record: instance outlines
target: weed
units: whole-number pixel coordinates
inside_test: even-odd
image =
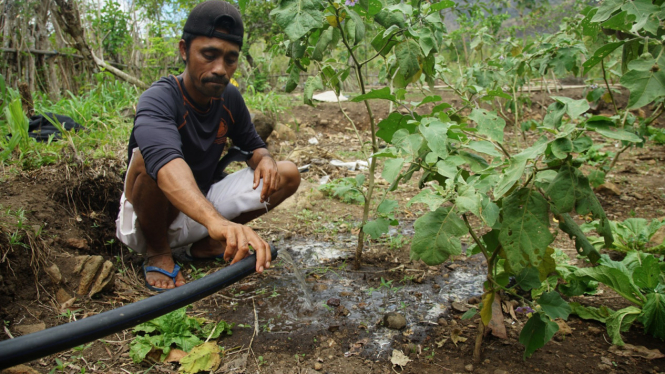
[[[204,270],[200,268],[196,268],[193,264],[189,264],[190,268],[192,269],[190,275],[190,276],[193,280],[197,280],[202,278],[205,276],[205,272]]]
[[[54,373],[58,370],[61,372],[64,372],[66,367],[68,366],[68,363],[63,363],[60,359],[56,358],[55,357],[56,365],[56,366],[49,371],[49,374],[53,374]]]
[[[186,316],[186,308],[181,308],[155,319],[138,325],[133,330],[136,336],[131,342],[129,355],[135,363],[142,362],[148,353],[155,348],[162,351],[162,360],[167,356],[173,346],[187,352],[201,343],[203,338],[218,339],[222,334],[231,335],[234,324],[229,324],[222,320],[217,323],[206,323],[202,319]],[[137,335],[140,331],[144,335]]]
[[[266,362],[263,356],[258,356],[258,365],[261,366],[265,365],[266,363]]]

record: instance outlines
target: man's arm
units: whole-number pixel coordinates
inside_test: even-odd
[[[158,170],[157,184],[172,204],[180,211],[208,229],[209,234],[212,239],[226,242],[225,259],[233,258],[234,263],[246,257],[249,250],[249,244],[253,247],[257,255],[256,271],[261,272],[270,266],[271,254],[269,245],[250,228],[230,221],[221,216],[201,192],[196,183],[190,168],[182,158],[175,158]]]
[[[260,148],[253,151],[253,155],[247,162],[248,166],[254,169],[254,176],[253,189],[257,188],[262,178],[263,180],[263,187],[261,193],[261,202],[267,201],[272,194],[277,191],[280,184],[280,175],[277,168],[277,164],[266,148]]]

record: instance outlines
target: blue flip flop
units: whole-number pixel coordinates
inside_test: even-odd
[[[224,253],[220,254],[216,256],[208,257],[194,257],[191,253],[191,246],[188,246],[184,254],[182,254],[182,256],[185,260],[189,262],[198,261],[204,261],[215,260],[219,259],[220,260],[224,260]]]
[[[165,275],[169,277],[173,280],[175,286],[177,276],[180,270],[180,266],[176,264],[174,266],[173,272],[169,272],[161,268],[154,266],[146,266],[145,263],[142,266],[144,275],[145,285],[149,290],[158,292],[162,292],[170,290],[165,288],[160,288],[150,285],[147,281],[147,272],[157,272]]]

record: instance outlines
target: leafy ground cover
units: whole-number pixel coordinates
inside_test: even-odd
[[[662,359],[647,360],[629,349],[610,350],[612,339],[602,323],[570,316],[551,341],[525,361],[519,334],[529,319],[527,306],[518,299],[504,299],[506,339],[487,336],[480,363],[471,359],[480,316],[467,311],[479,308],[481,289],[451,305],[448,300],[437,314],[408,320],[405,329],[395,332],[379,323],[389,310],[399,311],[431,303],[431,296],[449,293],[456,275],[476,271],[483,274],[483,261],[479,256],[452,255],[452,263],[433,266],[409,259],[415,219],[430,210],[423,204],[405,204],[420,191],[416,183],[406,183],[390,195],[400,206],[394,213],[400,221],[399,231],[368,242],[362,270],[354,271],[350,266],[353,244],[363,212],[360,205],[344,202],[319,189],[321,177],[355,179],[359,172],[331,166],[330,160],[355,161],[361,146],[337,104],[322,104],[315,108],[295,107],[281,120],[299,128],[293,141],[272,137],[270,146],[277,157],[311,165],[299,194],[285,205],[251,224],[267,237],[290,248],[301,238],[349,249],[346,258],[302,264],[306,283],[318,308],[316,313],[302,309],[301,292],[292,281],[291,266],[283,262],[265,275],[251,277],[222,292],[194,304],[186,314],[197,321],[233,323],[232,334],[210,339],[224,349],[220,367],[248,353],[244,365],[249,372],[279,373],[321,370],[336,373],[387,373],[397,371],[417,373],[462,372],[469,369],[477,373],[512,372],[662,372]],[[139,271],[141,259],[119,246],[112,236],[122,180],[124,152],[119,148],[115,157],[101,157],[79,165],[66,149],[60,162],[34,170],[20,171],[7,167],[0,188],[3,209],[0,244],[5,259],[2,276],[1,315],[8,332],[14,336],[81,318],[147,297]],[[651,144],[645,148],[626,150],[606,179],[616,185],[616,190],[597,190],[598,198],[611,221],[624,222],[628,218],[661,219],[665,214],[662,163],[665,159],[662,147]],[[35,372],[97,372],[102,373],[175,372],[183,365],[158,362],[163,351],[147,354],[141,364],[134,361],[131,347],[157,334],[142,328],[110,336],[76,349],[29,363]],[[100,255],[116,268],[112,288],[91,297],[77,294],[82,276],[74,271],[79,258]],[[632,310],[630,302],[602,284],[599,292],[564,298],[587,308],[604,306],[612,310]],[[637,320],[631,329],[619,335],[626,344],[663,350],[663,342],[644,333]],[[361,103],[344,103],[344,109],[362,129],[370,125]],[[562,249],[576,266],[587,266],[576,260],[574,242],[559,234],[551,246]],[[186,267],[190,279],[224,265],[204,263]],[[401,368],[391,364],[392,349],[401,351],[411,360]],[[371,103],[378,118],[388,118],[388,104]],[[507,144],[520,141],[521,134],[510,128],[506,131]],[[209,334],[194,328],[192,338],[205,341]],[[346,291],[338,291],[332,284],[351,281]],[[541,114],[537,104],[525,113],[534,117]],[[615,144],[608,143],[599,152],[616,152]],[[582,98],[583,90],[567,92],[570,97]],[[389,187],[377,171],[377,184]],[[473,242],[468,237],[462,239],[464,249]],[[54,263],[62,276],[52,275]],[[585,218],[576,215],[572,218],[583,224]],[[318,139],[318,146],[308,143],[312,137]],[[621,255],[608,252],[617,262]],[[470,217],[471,226],[480,224]],[[119,127],[130,125],[121,121]]]

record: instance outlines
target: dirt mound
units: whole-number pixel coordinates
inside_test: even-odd
[[[0,184],[2,211],[0,221],[0,317],[11,325],[20,322],[24,326],[28,322],[42,322],[41,314],[49,308],[59,309],[81,289],[80,282],[88,276],[91,288],[103,272],[108,279],[110,259],[120,253],[120,247],[115,240],[115,220],[118,210],[118,202],[122,187],[123,162],[115,159],[99,159],[85,166],[62,164],[16,175]],[[85,258],[92,257],[101,259],[100,266],[93,269],[88,265],[88,273],[94,270],[94,274],[85,274]],[[55,325],[57,321],[47,321],[47,325]]]

